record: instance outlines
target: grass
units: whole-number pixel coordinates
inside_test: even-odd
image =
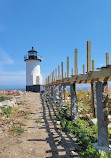
[[[91,92],[80,90],[81,91],[77,91],[78,104],[78,108],[80,108],[80,112],[78,116],[79,116],[81,114],[84,116],[86,116],[86,114],[90,114],[89,116],[89,120],[82,120],[78,117],[78,119],[76,122],[72,121],[71,120],[70,113],[71,115],[70,110],[69,103],[65,102],[64,103],[64,109],[57,108],[56,111],[56,119],[61,121],[61,127],[62,131],[73,134],[77,139],[77,142],[81,148],[81,156],[87,158],[111,158],[111,154],[109,157],[105,155],[106,154],[102,151],[98,153],[96,149],[92,146],[92,143],[97,142],[97,132],[98,128],[97,124],[92,126],[89,125],[89,121],[92,117],[93,119],[92,111],[91,106],[92,108],[91,97]],[[108,129],[109,137],[109,141],[111,138],[111,128]],[[67,96],[70,97],[70,93],[68,91]],[[110,105],[111,107],[111,104]]]
[[[10,133],[13,135],[19,135],[25,132],[25,128],[24,130],[20,125],[20,127],[12,126],[11,130],[10,128]]]
[[[34,121],[37,123],[44,123],[44,121],[40,118],[38,118]]]
[[[13,108],[9,106],[10,107],[1,107],[2,111],[2,115],[5,115],[6,117],[10,117],[11,113],[12,115],[12,110]]]

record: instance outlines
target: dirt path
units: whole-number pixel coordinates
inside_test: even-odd
[[[14,137],[9,137],[8,133],[4,132],[0,134],[0,158],[68,158],[72,157],[76,158],[80,156],[77,155],[79,154],[72,151],[70,149],[75,146],[74,138],[69,135],[62,132],[58,129],[54,116],[54,112],[52,108],[45,103],[40,101],[40,94],[34,93],[26,93],[26,95],[18,100],[24,102],[24,105],[20,105],[22,109],[27,109],[31,112],[30,113],[25,123],[26,126],[24,127],[26,130],[24,133],[18,136]]]

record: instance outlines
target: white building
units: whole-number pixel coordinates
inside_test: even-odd
[[[26,63],[26,91],[30,91],[39,92],[41,91],[43,86],[42,83],[42,75],[40,73],[40,63],[43,59],[39,56],[37,54],[38,52],[33,49],[33,46],[32,48],[29,52],[28,50],[28,56],[24,56],[24,60]]]

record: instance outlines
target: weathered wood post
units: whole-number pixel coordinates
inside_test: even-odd
[[[107,90],[108,92],[108,86],[107,82],[102,82],[98,81],[97,83],[96,81],[96,93],[97,107],[97,111],[98,127],[98,145],[101,146],[109,147],[108,136],[108,109],[107,105],[108,97]]]
[[[109,65],[109,53],[106,53],[106,65]]]
[[[57,91],[57,88],[54,84],[53,89],[53,101],[56,101],[57,99],[56,95]]]
[[[91,42],[89,41],[87,41],[87,72],[91,71]]]
[[[64,100],[66,100],[66,86],[63,86],[63,88]]]
[[[63,79],[63,62],[61,62],[61,69],[62,81]]]
[[[60,78],[60,66],[58,64],[58,81]]]
[[[96,117],[95,111],[95,107],[94,102],[95,104],[94,99],[94,93],[95,95],[94,90],[94,84],[95,83],[91,82],[91,95],[92,103],[92,107],[93,117]]]
[[[97,117],[97,109],[96,102],[95,97],[96,99],[96,95],[95,91],[96,93],[95,87],[95,83],[93,82],[91,82],[91,95],[92,103],[92,107],[93,117]],[[94,71],[94,60],[92,60],[92,71]]]
[[[69,57],[67,57],[67,78],[69,78]]]
[[[75,49],[75,75],[78,75],[78,71],[77,64],[77,49]]]
[[[61,109],[63,106],[62,93],[62,85],[59,85],[59,105]]]
[[[78,110],[77,96],[76,93],[76,87],[75,83],[70,85],[71,99],[71,119],[73,120],[77,120]]]

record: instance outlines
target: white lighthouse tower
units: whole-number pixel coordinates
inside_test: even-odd
[[[24,60],[26,63],[26,91],[40,92],[42,88],[42,75],[40,73],[40,63],[43,59],[39,56],[37,54],[38,52],[33,49],[33,46],[32,48],[29,52],[28,50],[28,57],[27,54],[25,57],[24,55]]]

